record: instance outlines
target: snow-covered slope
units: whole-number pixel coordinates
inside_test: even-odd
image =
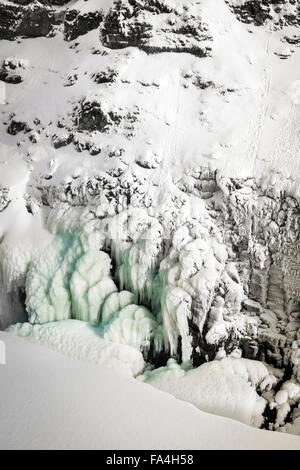
[[[65,358],[40,346],[31,344],[6,333],[0,333],[0,340],[6,343],[7,365],[0,365],[0,400],[1,406],[0,449],[201,449],[300,449],[299,438],[279,433],[256,430],[228,419],[214,416],[201,412],[197,409],[151,387],[100,366],[96,366]]]

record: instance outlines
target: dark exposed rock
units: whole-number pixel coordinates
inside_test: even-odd
[[[12,119],[8,128],[7,129],[8,134],[13,135],[15,135],[19,133],[20,132],[29,132],[30,130],[30,129],[26,122],[20,121],[19,121]]]
[[[268,20],[272,21],[277,27],[281,27],[289,25],[299,25],[300,17],[300,6],[298,1],[294,0],[250,0],[237,5],[230,0],[226,0],[236,15],[239,20],[245,23],[252,23],[257,26],[263,25]]]
[[[111,83],[115,82],[118,75],[118,73],[116,70],[109,68],[106,70],[100,71],[92,75],[92,79],[98,84],[107,83]]]
[[[200,19],[190,15],[187,8],[184,14],[179,14],[174,8],[173,10],[162,1],[156,2],[147,0],[142,2],[134,0],[128,0],[124,2],[116,1],[113,7],[105,17],[100,29],[100,37],[103,44],[108,47],[114,49],[123,48],[132,46],[140,48],[149,53],[168,52],[187,52],[201,57],[209,55],[211,50],[211,42],[212,38],[207,26]],[[157,27],[157,15],[162,15],[162,22]],[[172,16],[167,15],[172,12]]]
[[[280,334],[268,329],[264,329],[262,330],[260,329],[258,333],[258,337],[261,343],[266,343],[268,347],[275,351],[277,347],[283,349],[286,343],[286,338],[284,335]]]
[[[212,81],[208,80],[208,81],[203,79],[202,77],[198,76],[196,76],[193,81],[193,85],[202,90],[210,87],[211,88],[215,87],[215,85]]]
[[[26,322],[28,319],[28,315],[25,308],[25,294],[24,289],[17,286],[13,289],[8,291],[7,288],[1,280],[0,283],[0,309],[1,313],[0,318],[0,329],[3,330],[13,323],[22,322]]]
[[[111,112],[106,111],[105,106],[101,105],[101,103],[94,101],[83,101],[78,121],[78,128],[81,130],[87,130],[92,131],[96,130],[103,131],[107,130],[114,120],[119,120],[119,117],[115,114]]]
[[[129,112],[121,108],[117,108],[113,107],[101,97],[97,95],[93,95],[90,97],[88,96],[81,101],[77,107],[75,120],[77,128],[81,131],[95,131],[106,132],[114,125],[119,126],[123,120],[126,128],[127,135],[128,137],[128,129],[132,131],[139,112],[138,107],[135,111]]]
[[[71,41],[75,39],[79,36],[85,34],[90,31],[98,27],[103,18],[103,13],[101,10],[81,13],[79,10],[73,9],[68,9],[65,14],[64,21],[64,37],[67,41]]]
[[[247,311],[252,312],[259,313],[261,310],[261,305],[257,302],[250,299],[247,299],[243,301],[242,305]]]
[[[284,41],[292,45],[300,45],[300,36],[298,35],[292,35],[290,36],[286,36],[283,38],[283,42]]]
[[[66,77],[64,84],[65,87],[73,86],[76,83],[78,79],[78,74],[74,73],[76,74],[71,74]]]
[[[249,339],[243,339],[240,345],[243,352],[243,357],[247,358],[248,359],[256,359],[258,354],[259,348],[257,341]]]
[[[14,2],[9,4],[4,4],[0,2],[0,39],[8,39],[12,40],[19,36],[26,37],[30,37],[51,36],[54,26],[63,24],[64,30],[64,36],[67,41],[71,41],[81,35],[85,34],[89,31],[98,27],[103,17],[102,11],[93,11],[81,12],[75,9],[58,9],[55,7],[61,7],[69,3],[69,0],[42,0],[38,1],[22,0],[14,0]]]
[[[284,311],[285,307],[285,301],[284,282],[282,268],[273,264],[270,268],[269,272],[268,293],[268,300],[267,304],[269,309],[275,312],[279,312],[280,313]]]
[[[73,139],[73,135],[72,133],[64,132],[66,133],[57,134],[57,133],[52,136],[52,143],[55,149],[56,148],[57,149],[67,145],[71,143]]]

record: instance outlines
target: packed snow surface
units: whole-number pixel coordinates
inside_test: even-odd
[[[164,393],[128,377],[110,370],[100,365],[93,365],[66,358],[41,346],[27,342],[8,333],[0,332],[0,340],[6,343],[7,365],[0,365],[1,386],[0,391],[1,414],[0,441],[0,449],[172,449],[300,449],[299,438],[279,433],[257,430],[232,420],[207,414]]]

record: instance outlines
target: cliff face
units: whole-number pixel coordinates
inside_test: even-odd
[[[299,3],[294,1],[227,1],[147,0],[69,2],[58,1],[0,1],[0,104],[1,108],[0,181],[1,291],[0,328],[25,320],[25,305],[32,325],[72,319],[95,322],[104,338],[136,348],[155,366],[165,365],[169,357],[198,366],[223,354],[259,360],[281,369],[268,401],[277,410],[274,398],[283,378],[297,382],[300,315],[299,204],[299,141],[298,124],[300,116],[299,51]],[[12,298],[20,299],[11,318]],[[292,413],[299,401],[300,397],[289,401]],[[103,310],[116,317],[110,325]],[[105,258],[112,267],[102,274]],[[122,336],[128,323],[130,334]],[[130,298],[128,306],[119,299]]]
[[[69,0],[43,0],[39,1],[21,0],[13,0],[0,2],[0,39],[8,39],[13,40],[18,37],[48,37],[53,35],[58,27],[62,26],[66,40],[72,40],[81,35],[85,34],[89,31],[98,27],[103,17],[101,9],[89,8],[84,11],[74,8],[68,8]]]

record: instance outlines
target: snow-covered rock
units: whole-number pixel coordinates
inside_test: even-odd
[[[29,64],[26,60],[13,57],[9,58],[5,58],[0,65],[0,79],[7,83],[11,83],[16,84],[21,82],[25,79],[27,71]]]
[[[264,390],[274,380],[270,376],[267,368],[260,362],[241,359],[224,358],[218,361],[212,361],[194,369],[188,369],[169,359],[168,366],[146,373],[141,379],[159,389],[172,394],[176,397],[192,404],[204,411],[231,417],[245,423],[260,427],[263,421],[263,413],[267,402],[256,393],[256,389]]]

